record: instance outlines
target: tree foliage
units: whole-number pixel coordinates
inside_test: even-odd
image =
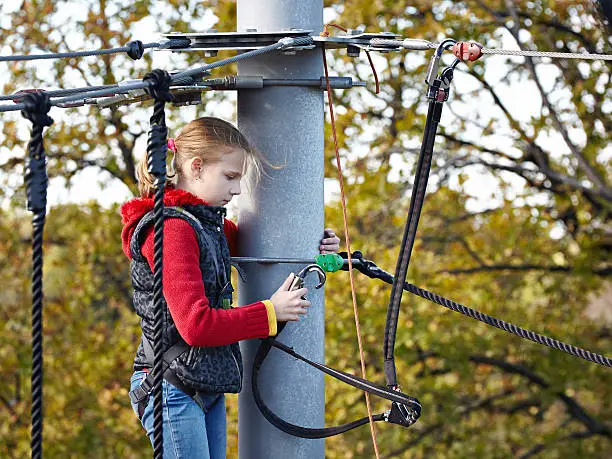
[[[459,65],[442,118],[428,194],[408,277],[413,283],[510,322],[604,354],[611,344],[610,295],[612,215],[610,65],[600,61],[543,60],[486,56],[476,63]],[[537,345],[405,294],[396,343],[398,375],[403,391],[420,399],[424,407],[422,418],[411,428],[377,424],[377,438],[382,457],[606,457],[612,455],[612,374],[609,370]],[[138,338],[138,322],[130,307],[129,271],[119,244],[120,223],[117,208],[90,204],[56,206],[50,210],[45,237],[45,454],[51,457],[149,457],[150,449],[126,397],[132,357]],[[403,228],[426,111],[424,80],[429,53],[392,53],[373,57],[382,85],[378,96],[367,90],[334,91],[341,152],[343,158],[352,247],[393,273]],[[507,0],[427,1],[351,0],[325,3],[335,22],[347,27],[367,24],[367,31],[387,30],[409,38],[475,40],[487,47],[611,53],[611,43],[597,16],[594,3],[581,1]],[[5,206],[0,217],[0,266],[4,286],[1,292],[0,373],[5,384],[0,392],[0,456],[25,457],[29,449],[30,287],[30,215],[18,209],[23,199],[20,177],[27,134],[20,116],[4,114],[1,121],[0,180]],[[235,1],[202,2],[98,1],[86,12],[67,9],[73,2],[23,1],[20,8],[4,12],[0,34],[4,54],[119,46],[131,39],[134,28],[148,20],[158,32],[194,30],[215,12],[217,30],[235,30]],[[135,167],[151,108],[145,105],[108,110],[87,107],[62,111],[45,135],[51,176],[70,178],[87,168],[104,171],[109,186],[135,191]],[[131,60],[123,56],[57,61],[45,67],[23,62],[10,65],[3,93],[26,87],[69,87],[112,83],[142,76],[150,67],[181,68],[201,58],[193,53]],[[347,274],[331,274],[327,291],[326,362],[334,367],[358,374],[359,362]],[[383,384],[382,341],[390,286],[355,275],[368,378]],[[364,415],[363,395],[332,380],[326,380],[326,424],[345,422]],[[328,458],[373,457],[372,439],[366,426],[325,442]],[[372,80],[368,61],[329,51],[331,72]],[[236,399],[230,398],[229,457],[236,457]],[[326,225],[342,229],[340,205],[334,201],[326,209]],[[204,109],[172,109],[169,119],[171,128]],[[326,177],[336,178],[332,144],[328,141]],[[228,97],[206,94],[209,113]],[[374,400],[375,411],[389,409],[384,403]]]

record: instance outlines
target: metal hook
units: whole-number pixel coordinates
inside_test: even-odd
[[[320,266],[316,264],[310,264],[305,267],[296,274],[289,289],[291,291],[303,288],[304,284],[304,279],[307,274],[312,271],[317,271],[319,278],[319,284],[314,288],[318,289],[321,288],[324,284],[326,280],[326,274]],[[302,298],[305,299],[304,295]]]
[[[304,279],[309,272],[316,271],[319,279],[319,284],[314,288],[318,289],[322,287],[326,281],[326,275],[323,269],[319,265],[315,264],[310,264],[303,268],[296,276],[302,279]]]

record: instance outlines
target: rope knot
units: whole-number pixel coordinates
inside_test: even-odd
[[[150,82],[150,86],[145,90],[158,101],[169,102],[173,101],[173,95],[170,93],[169,88],[172,81],[172,78],[168,72],[160,69],[154,69],[142,79],[146,82]]]
[[[144,46],[141,40],[134,40],[136,41],[131,41],[126,44],[127,51],[127,55],[133,60],[137,60],[141,59],[144,53]]]
[[[21,97],[21,99],[25,107],[21,112],[23,116],[31,122],[32,122],[33,126],[42,127],[52,126],[54,120],[47,114],[50,110],[51,106],[49,95],[45,92],[41,90],[37,90],[33,92],[28,92]]]

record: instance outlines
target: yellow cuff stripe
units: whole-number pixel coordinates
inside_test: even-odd
[[[263,300],[262,302],[265,306],[267,311],[269,330],[269,336],[275,336],[277,333],[277,322],[275,310],[273,304],[270,300]]]

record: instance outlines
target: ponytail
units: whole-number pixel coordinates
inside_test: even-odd
[[[138,188],[141,198],[150,198],[154,196],[156,188],[155,183],[155,177],[151,175],[148,169],[148,151],[145,151],[144,156],[137,166],[136,175],[138,183]],[[174,170],[174,159],[171,163],[166,176],[166,186],[171,185],[175,185],[176,179],[176,174]]]

